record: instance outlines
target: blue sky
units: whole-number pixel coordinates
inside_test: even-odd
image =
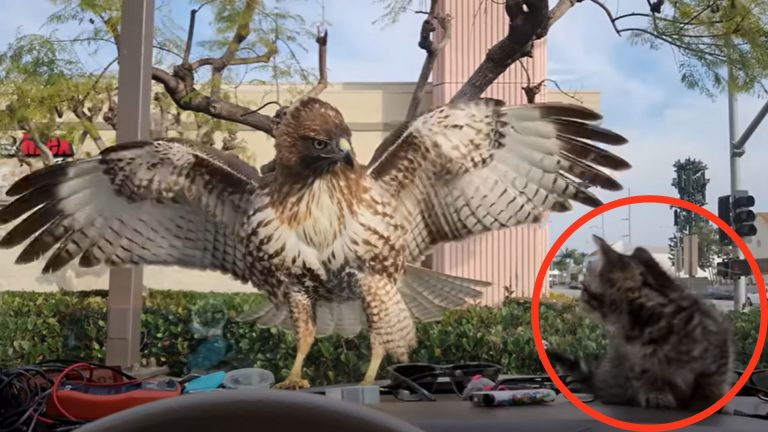
[[[578,4],[552,28],[548,42],[549,75],[567,89],[600,91],[602,99],[601,110],[605,117],[604,125],[624,134],[630,141],[619,153],[633,164],[633,169],[618,178],[634,194],[675,194],[671,186],[672,164],[678,158],[697,157],[709,165],[708,208],[716,213],[716,197],[729,191],[727,103],[724,97],[711,100],[686,89],[680,83],[673,53],[668,47],[657,51],[630,45],[628,41],[615,35],[602,12],[588,1]],[[326,0],[325,17],[331,23],[328,53],[329,77],[332,81],[413,81],[418,75],[424,55],[415,44],[422,16],[407,13],[397,24],[383,28],[372,23],[382,12],[382,6],[372,1],[352,0]],[[54,7],[44,0],[0,0],[0,48],[11,41],[17,32],[37,32]],[[754,134],[742,159],[742,187],[751,190],[757,199],[757,210],[768,211],[768,189],[763,186],[768,176],[761,168],[768,159],[768,122]],[[632,208],[632,242],[653,246],[663,246],[672,230],[671,212],[663,205],[637,205]],[[627,209],[622,207],[605,215],[606,237],[612,241],[627,233]],[[573,221],[588,209],[577,205],[571,213],[554,215],[551,219],[551,243]],[[590,235],[599,232],[600,220],[596,220],[569,239],[568,246],[591,251]],[[748,96],[739,96],[740,132],[764,102]],[[309,23],[320,20],[320,2],[316,0],[301,0],[294,3]],[[174,1],[174,16],[178,17],[180,29],[186,28],[187,9],[182,1]],[[299,53],[310,65],[314,65],[315,54],[312,40],[307,40],[308,53]],[[605,202],[627,195],[626,191],[615,193],[598,193]],[[76,32],[77,28],[58,28],[61,37]],[[197,32],[201,39],[207,37],[204,24]],[[211,17],[202,12],[198,22],[205,23]],[[90,60],[95,65],[104,62],[103,57]]]

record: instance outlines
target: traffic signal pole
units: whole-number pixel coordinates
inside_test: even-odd
[[[729,119],[729,141],[730,175],[731,196],[734,197],[741,188],[740,181],[740,159],[745,153],[744,147],[746,143],[763,120],[768,114],[768,102],[766,102],[747,127],[741,136],[737,138],[737,97],[732,87],[733,77],[732,67],[728,66],[728,97]],[[741,310],[744,304],[746,295],[746,278],[742,276],[735,279],[734,284],[734,310]],[[734,245],[733,252],[736,260],[743,261],[744,257],[740,249]]]
[[[740,158],[744,153],[743,148],[736,150],[735,145],[737,138],[737,96],[730,83],[732,82],[732,69],[729,65],[728,70],[728,102],[729,124],[729,145],[730,167],[730,191],[732,197],[740,187]],[[746,279],[743,277],[737,277],[734,281],[734,310],[742,310],[745,302],[746,294]],[[734,259],[740,260],[744,259],[742,251],[734,243],[733,250]]]

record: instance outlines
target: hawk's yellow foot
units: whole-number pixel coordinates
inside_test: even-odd
[[[385,354],[384,348],[378,345],[373,345],[371,355],[369,366],[363,380],[359,385],[371,385],[374,383],[376,375]]]
[[[305,379],[298,377],[288,377],[287,379],[273,386],[274,389],[289,390],[296,390],[305,389],[310,387],[310,383]]]

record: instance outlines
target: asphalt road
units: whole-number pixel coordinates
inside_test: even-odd
[[[709,301],[713,303],[719,310],[728,311],[733,309],[733,304],[732,287],[728,286],[718,286],[720,287],[715,287],[706,294],[705,297]],[[552,287],[551,291],[557,293],[570,296],[576,298],[580,295],[580,290],[576,289],[570,289],[563,286]],[[752,301],[753,305],[757,306],[759,302],[756,287],[752,286],[747,286],[747,297]]]

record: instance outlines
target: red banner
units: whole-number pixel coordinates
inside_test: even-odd
[[[52,153],[54,157],[73,157],[74,153],[70,142],[61,138],[55,137],[49,139],[46,145]],[[28,133],[23,133],[20,151],[23,156],[40,156],[40,151],[36,146]]]

